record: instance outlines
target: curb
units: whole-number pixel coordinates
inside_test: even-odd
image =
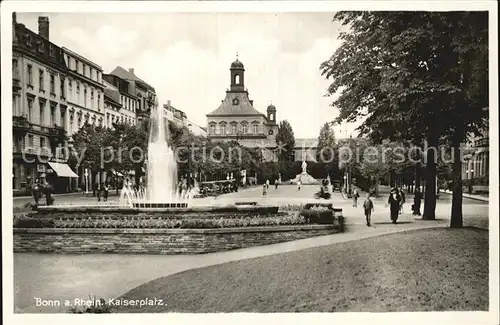
[[[477,196],[473,195],[463,194],[461,195],[463,196],[461,197],[484,202],[489,202],[489,198]],[[453,195],[453,192],[449,191],[444,191],[442,192],[450,195]]]

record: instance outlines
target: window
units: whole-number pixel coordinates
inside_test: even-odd
[[[40,119],[40,125],[45,125],[44,112],[45,114],[45,102],[39,101],[39,105]]]
[[[88,89],[84,88],[84,106],[87,107],[87,90]]]
[[[211,124],[209,127],[209,133],[211,134],[215,134],[215,124]]]
[[[236,134],[237,132],[237,126],[234,122],[232,125],[231,123],[231,134]]]
[[[28,107],[28,113],[27,111],[28,117],[28,121],[31,122],[32,120],[33,101],[33,99],[29,98],[27,99]]]
[[[28,144],[30,149],[33,149],[34,145],[34,139],[33,135],[29,134],[31,135],[28,135]]]
[[[78,81],[76,84],[76,91],[77,97],[77,101],[79,100],[80,92],[80,85]]]
[[[45,154],[46,150],[45,149],[45,139],[44,137],[40,137],[40,152],[41,154]]]
[[[65,79],[66,78],[62,77],[60,79],[60,97],[62,98],[66,98],[65,93]]]
[[[32,65],[27,64],[29,65],[27,65],[28,81],[28,85],[32,86],[33,84],[33,78],[32,69]]]
[[[97,101],[97,107],[99,111],[101,110],[100,103],[101,102],[100,97],[101,99],[100,94],[98,94]]]
[[[240,84],[240,78],[239,74],[236,74],[234,78],[234,82],[237,86],[238,85]]]
[[[248,125],[245,123],[243,123],[242,126],[242,133],[245,134],[248,132]]]
[[[50,91],[51,93],[55,93],[55,76],[51,74],[50,77]]]
[[[226,125],[225,123],[221,123],[220,128],[220,134],[225,135],[226,133]]]
[[[94,101],[94,92],[92,88],[91,91],[91,100],[90,98],[91,102],[90,100],[91,105],[91,109],[92,108]]]
[[[39,69],[39,89],[40,91],[44,91],[45,90],[44,85],[44,71],[43,69]]]
[[[56,124],[55,117],[55,106],[52,106],[50,110],[50,126],[52,126]]]
[[[69,95],[69,99],[72,99],[72,92],[73,94],[72,89],[72,81],[70,80],[68,80],[68,85]]]
[[[258,132],[258,124],[254,123],[256,124],[252,124],[252,132],[255,134],[259,133]]]
[[[17,59],[13,59],[12,62],[13,74],[13,78],[18,79],[19,79],[19,72],[18,61]]]
[[[65,110],[61,109],[60,117],[61,119],[61,124],[64,130],[68,129],[67,128],[67,125],[65,116],[66,112]]]

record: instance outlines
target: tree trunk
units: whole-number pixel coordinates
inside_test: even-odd
[[[437,173],[435,152],[432,148],[437,148],[438,142],[438,138],[436,137],[429,136],[428,141],[427,157],[426,166],[426,182],[425,191],[424,210],[422,220],[435,220],[436,198],[436,177]]]
[[[460,157],[460,137],[455,137],[453,142],[454,160],[452,166],[453,188],[451,215],[450,228],[463,228],[463,213],[462,209],[463,193],[461,174],[462,164]]]
[[[420,177],[421,177],[420,172],[420,167],[421,166],[417,165],[415,167],[415,183],[414,190],[417,189],[420,191],[421,182]]]

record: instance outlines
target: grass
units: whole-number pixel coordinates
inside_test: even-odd
[[[116,312],[323,312],[368,311],[372,312],[403,311],[453,311],[488,310],[488,231],[471,228],[455,229],[441,228],[411,231],[281,254],[233,262],[188,271],[157,279],[137,287],[120,297],[126,299],[162,299],[169,306],[129,307],[118,307]]]

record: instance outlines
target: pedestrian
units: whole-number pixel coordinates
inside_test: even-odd
[[[418,188],[415,189],[414,198],[413,211],[413,215],[416,215],[421,216],[420,209],[422,197],[422,194]]]
[[[268,186],[265,182],[263,185],[263,191],[262,195],[265,196],[267,195],[267,188]]]
[[[40,187],[39,180],[37,179],[35,179],[34,183],[32,186],[32,193],[35,203],[36,206],[38,206],[40,197]]]
[[[299,192],[301,188],[301,182],[300,179],[297,183],[297,186]]]
[[[103,197],[105,202],[107,202],[109,191],[109,184],[107,182],[104,184],[103,191]]]
[[[99,203],[101,200],[101,196],[102,188],[101,183],[97,183],[96,188],[97,200]]]
[[[397,222],[398,217],[400,208],[400,201],[401,201],[396,189],[392,189],[389,197],[388,202],[390,209],[390,217],[393,224],[396,224]]]
[[[371,214],[374,210],[374,205],[372,200],[371,199],[371,195],[372,194],[368,193],[366,198],[363,204],[364,212],[367,226],[371,226]]]
[[[52,187],[50,183],[46,181],[45,180],[44,188],[46,200],[46,205],[48,206],[52,205],[54,200],[52,196]]]
[[[401,189],[400,192],[400,198],[401,198],[399,214],[401,214],[405,211],[403,211],[403,206],[405,202],[405,193],[403,189]]]
[[[357,189],[354,189],[353,196],[353,207],[357,207],[357,201],[360,195],[359,194]]]
[[[267,190],[268,189],[269,189],[270,182],[268,178],[266,181]]]
[[[275,187],[276,191],[278,189],[278,185],[279,183],[277,178],[275,181]]]

